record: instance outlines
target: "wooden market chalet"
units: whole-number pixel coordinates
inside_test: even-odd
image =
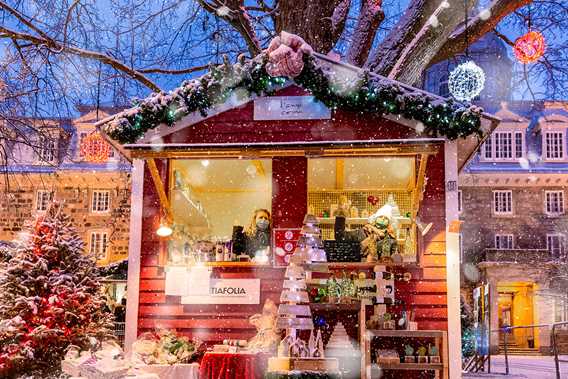
[[[488,134],[495,128],[500,120],[479,110],[385,78],[316,53],[300,41],[283,39],[254,59],[218,66],[204,77],[186,82],[168,94],[154,94],[132,108],[98,123],[101,133],[133,163],[129,258],[126,348],[143,332],[158,329],[173,329],[211,344],[228,339],[248,339],[256,332],[247,318],[260,311],[267,298],[279,304],[286,262],[273,259],[267,264],[251,262],[206,262],[212,278],[259,279],[259,299],[245,304],[184,303],[182,297],[167,294],[166,274],[171,261],[171,241],[155,234],[163,220],[184,225],[184,233],[221,234],[215,228],[228,229],[234,223],[233,212],[251,213],[238,205],[264,201],[271,214],[274,234],[272,243],[276,254],[286,231],[300,229],[307,212],[317,215],[324,239],[333,239],[333,207],[343,195],[357,211],[347,219],[354,227],[393,193],[401,212],[399,227],[406,233],[398,243],[407,249],[403,262],[330,262],[323,264],[331,273],[362,272],[371,278],[378,263],[396,274],[410,273],[411,280],[395,282],[395,302],[388,309],[394,314],[411,308],[418,330],[373,331],[366,323],[374,311],[374,305],[312,304],[312,314],[328,318],[331,327],[341,320],[349,335],[361,347],[361,376],[369,375],[375,335],[385,342],[401,337],[436,343],[443,358],[433,369],[438,377],[455,378],[461,376],[459,231],[457,182],[459,173]],[[216,201],[199,200],[203,193],[211,193]],[[378,200],[377,206],[363,200],[371,197]],[[246,215],[238,219],[241,224],[249,221]],[[430,226],[424,235],[421,226]]]

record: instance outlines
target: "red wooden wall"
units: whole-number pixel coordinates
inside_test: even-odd
[[[275,268],[214,268],[213,275],[217,277],[238,278],[261,278],[261,305],[180,305],[180,297],[169,297],[164,294],[164,268],[159,264],[160,244],[154,232],[159,221],[158,200],[151,180],[147,171],[145,177],[139,315],[139,333],[161,328],[175,328],[181,333],[212,342],[228,338],[249,338],[255,333],[254,328],[248,322],[248,316],[261,311],[264,300],[269,298],[277,302],[280,294],[284,270]],[[251,102],[240,107],[215,116],[164,138],[165,143],[302,141],[359,140],[421,138],[409,128],[377,116],[335,111],[331,120],[314,120],[265,122],[253,121],[253,107]],[[439,153],[429,159],[427,170],[428,179],[420,213],[423,222],[433,222],[434,226],[421,243],[421,267],[411,270],[413,278],[409,283],[398,283],[397,297],[414,306],[420,329],[447,329],[447,309],[445,255],[445,190],[443,144],[439,144]],[[306,209],[307,199],[307,183],[304,175],[307,169],[307,159],[303,157],[278,157],[273,159],[273,203],[274,227],[300,227]],[[299,88],[291,87],[282,91],[282,95],[303,94]]]

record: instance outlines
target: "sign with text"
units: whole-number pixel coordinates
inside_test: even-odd
[[[210,279],[209,293],[206,295],[190,295],[181,297],[181,304],[260,304],[260,279]]]
[[[273,97],[267,97],[259,98],[254,100],[254,120],[300,120],[323,119],[331,119],[331,111],[322,103],[318,101],[312,96],[275,96]]]

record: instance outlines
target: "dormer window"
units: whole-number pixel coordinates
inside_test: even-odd
[[[496,131],[485,141],[482,151],[482,158],[485,160],[493,160],[497,161],[510,160],[517,160],[524,157],[524,133],[521,131]]]
[[[564,135],[564,130],[552,130],[548,131],[544,131],[543,136],[543,155],[545,159],[550,160],[562,160],[565,158]]]
[[[57,152],[56,147],[56,142],[54,138],[49,136],[41,136],[39,140],[39,148],[38,152],[39,160],[46,163],[52,163],[55,161]]]

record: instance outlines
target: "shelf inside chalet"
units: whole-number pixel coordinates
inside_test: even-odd
[[[413,338],[442,338],[444,334],[444,331],[436,330],[387,330],[371,329],[367,329],[367,331],[371,336],[376,337],[390,337]]]

